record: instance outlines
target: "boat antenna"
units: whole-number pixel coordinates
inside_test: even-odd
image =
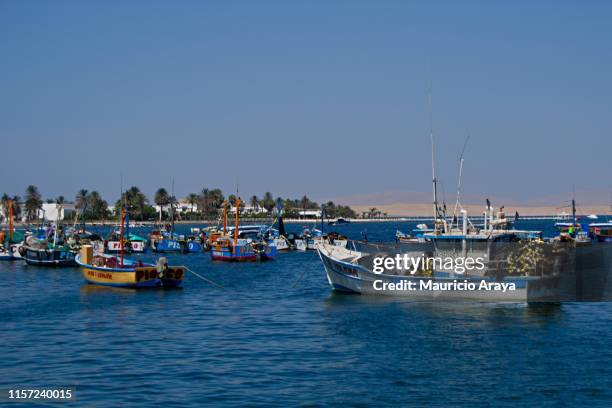
[[[430,79],[428,96],[429,110],[429,130],[431,149],[432,180],[433,188],[433,195],[434,217],[434,230],[437,231],[437,222],[440,217],[438,205],[437,190],[437,180],[435,172],[435,151],[434,142],[433,131],[432,104],[432,90],[431,79]]]
[[[457,214],[457,210],[461,208],[462,209],[460,202],[460,193],[462,185],[462,172],[464,161],[464,155],[470,136],[469,131],[464,143],[461,153],[459,157],[459,162],[458,181],[457,188],[456,201],[453,212],[453,221]],[[458,223],[458,218],[457,221]]]

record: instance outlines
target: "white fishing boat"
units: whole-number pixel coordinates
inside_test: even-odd
[[[326,243],[318,245],[318,253],[323,263],[328,281],[334,291],[354,293],[364,295],[377,295],[405,297],[416,300],[452,300],[511,301],[529,302],[536,301],[555,301],[559,299],[560,274],[556,273],[545,275],[538,274],[521,276],[506,276],[502,278],[486,272],[459,276],[441,272],[428,273],[424,270],[412,275],[409,270],[401,269],[389,270],[382,273],[375,273],[372,268],[373,254],[340,247]],[[420,248],[411,254],[417,257],[422,255]],[[395,254],[389,252],[388,256],[392,258]]]

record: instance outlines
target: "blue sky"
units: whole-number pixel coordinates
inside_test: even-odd
[[[612,2],[562,2],[260,1],[256,2],[154,1],[14,1],[0,1],[0,149],[4,169],[0,190],[20,195],[28,184],[37,184],[46,198],[63,194],[71,199],[80,187],[99,191],[109,199],[117,197],[121,172],[126,186],[137,185],[150,195],[160,186],[169,187],[174,176],[177,196],[215,186],[232,192],[238,179],[243,197],[268,190],[284,196],[336,197],[387,191],[430,191],[430,168],[428,88],[431,81],[433,99],[432,108],[438,172],[448,194],[455,189],[458,157],[467,134],[472,135],[466,153],[463,190],[468,194],[487,194],[526,200],[584,189],[610,192],[612,161]]]

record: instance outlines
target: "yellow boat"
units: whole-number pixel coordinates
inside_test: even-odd
[[[185,268],[181,266],[168,266],[166,259],[162,257],[158,261],[157,265],[145,264],[141,261],[137,261],[125,259],[106,254],[98,254],[94,255],[92,246],[84,245],[75,260],[82,270],[83,276],[88,283],[105,286],[135,288],[176,288],[182,286]]]

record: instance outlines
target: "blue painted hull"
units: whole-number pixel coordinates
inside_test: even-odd
[[[77,266],[74,253],[68,250],[62,250],[54,249],[43,250],[27,248],[24,256],[23,257],[26,262],[30,265],[53,267]]]
[[[203,250],[202,246],[199,242],[193,241],[188,241],[187,244],[186,248],[186,252],[188,252],[195,253],[200,252]]]
[[[273,260],[276,256],[276,246],[266,246],[263,251],[256,251],[252,245],[239,245],[235,247],[227,246],[215,246],[210,250],[212,260],[228,261],[232,262],[264,260]]]
[[[152,247],[155,252],[184,252],[184,247],[183,243],[177,240],[161,239],[163,240],[156,241]]]

